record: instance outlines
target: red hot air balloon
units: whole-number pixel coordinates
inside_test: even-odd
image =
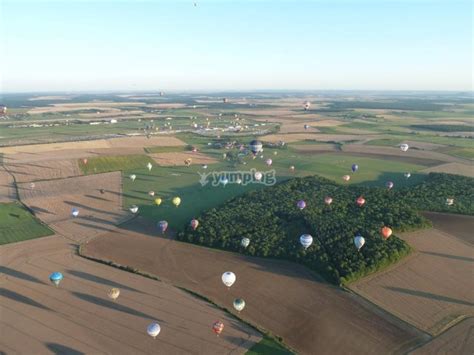
[[[195,230],[196,230],[199,224],[199,221],[195,219],[193,219],[194,220],[191,220],[190,225],[194,231]]]
[[[357,198],[356,202],[359,207],[362,207],[365,203],[366,202],[364,198],[361,196]]]
[[[212,329],[217,336],[219,336],[222,332],[224,328],[224,324],[220,321],[213,322]]]
[[[387,240],[392,234],[392,229],[386,226],[385,226],[381,229],[381,233],[384,240]]]

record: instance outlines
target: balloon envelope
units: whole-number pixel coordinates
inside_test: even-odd
[[[365,200],[362,196],[361,196],[357,198],[356,202],[358,206],[362,206],[364,205],[366,201]]]
[[[365,238],[360,235],[358,235],[354,237],[354,243],[357,249],[359,250],[363,247],[365,243]]]
[[[134,212],[134,214],[138,212],[138,208],[139,210],[138,206],[134,205],[129,208],[129,209],[133,214]]]
[[[55,285],[58,286],[61,281],[62,281],[63,277],[62,273],[58,272],[53,272],[49,277],[50,281]]]
[[[220,183],[224,186],[226,186],[228,184],[229,180],[224,176],[220,178]]]
[[[148,170],[151,171],[152,167],[152,164],[149,162],[147,165]]]
[[[135,174],[131,174],[133,175],[130,175],[130,178],[133,182],[136,178],[136,175]]]
[[[232,272],[229,271],[224,273],[223,274],[221,278],[224,285],[225,285],[230,288],[235,282],[236,280],[236,275]]]
[[[297,207],[301,210],[303,210],[306,206],[306,204],[304,200],[299,200],[297,203]]]
[[[216,321],[212,326],[212,330],[218,335],[220,335],[222,332],[224,328],[224,324],[220,321]]]
[[[161,198],[157,198],[153,201],[155,201],[155,204],[159,206],[162,202],[162,199]]]
[[[346,182],[350,180],[350,176],[349,175],[345,175],[342,177],[345,182],[346,180]]]
[[[408,172],[404,174],[405,179],[406,178],[410,178],[411,177],[411,173]]]
[[[245,307],[245,301],[242,299],[238,298],[234,300],[233,303],[234,308],[239,312],[243,310]]]
[[[156,338],[159,334],[161,332],[161,328],[159,324],[157,323],[151,323],[147,328],[147,332],[151,337]]]
[[[267,158],[266,163],[267,166],[271,166],[272,164],[272,159],[268,159]]]
[[[454,199],[451,198],[447,198],[446,200],[446,204],[449,206],[453,205],[454,203]]]
[[[152,196],[152,198],[155,194],[155,192],[153,191],[149,191],[148,195],[149,193],[149,196]]]
[[[262,179],[263,175],[261,172],[256,172],[254,175],[256,180],[259,181]]]
[[[359,168],[357,164],[353,164],[351,168],[353,172],[356,172]]]
[[[300,242],[302,246],[306,249],[312,245],[313,241],[313,237],[311,235],[307,234],[304,234],[300,236]]]
[[[381,233],[384,240],[385,238],[385,240],[389,238],[392,234],[392,229],[386,226],[385,226],[381,229]]]
[[[72,208],[72,212],[71,213],[73,217],[77,217],[79,214],[79,210],[76,208]]]
[[[181,198],[179,197],[174,197],[172,201],[173,204],[177,207],[179,206],[181,202]]]
[[[409,149],[409,145],[407,144],[402,144],[401,143],[400,148],[403,152],[405,152]]]
[[[120,293],[120,290],[117,288],[111,288],[108,292],[107,294],[109,298],[110,298],[114,300],[115,300],[119,297]]]
[[[395,184],[391,181],[387,181],[389,182],[386,182],[386,186],[388,189],[392,189],[394,185]]]
[[[193,219],[192,221],[191,219],[190,225],[193,230],[196,230],[199,224],[199,221],[195,219]]]
[[[248,246],[250,243],[250,239],[248,238],[242,238],[241,242],[241,246],[245,247],[244,248],[248,247]]]
[[[253,140],[252,142],[251,140],[249,147],[250,145],[250,150],[255,154],[256,154],[262,151],[263,146],[262,142],[261,142],[257,140]]]
[[[158,223],[158,227],[163,234],[167,229],[168,227],[168,222],[166,221],[161,221]]]
[[[333,201],[333,199],[331,197],[327,196],[326,196],[324,200],[325,204],[330,205]]]

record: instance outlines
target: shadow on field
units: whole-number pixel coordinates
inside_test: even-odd
[[[45,343],[45,346],[52,352],[57,355],[83,355],[86,353],[81,352],[69,347],[56,343]]]
[[[95,275],[80,271],[74,270],[68,269],[70,270],[66,270],[66,272],[74,276],[103,285],[106,285],[126,290],[132,291],[143,294],[143,292],[136,289],[111,280],[100,277]]]
[[[9,276],[10,276],[28,281],[37,283],[42,284],[46,284],[37,278],[29,275],[25,273],[9,268],[5,266],[0,266],[0,273],[3,273]]]
[[[131,308],[123,305],[119,303],[111,301],[91,295],[79,292],[70,292],[75,296],[80,299],[97,305],[121,312],[129,314],[135,316],[147,319],[155,319],[160,322],[167,323],[162,320]]]
[[[101,230],[105,232],[111,232],[115,230],[112,228],[110,229],[106,228],[93,224],[81,222],[75,222],[79,225],[90,228],[95,229]]]
[[[121,216],[120,214],[113,212],[106,211],[104,210],[98,209],[75,202],[66,200],[65,199],[64,203],[71,206],[76,207],[82,208],[87,211],[92,211],[100,213],[108,214],[114,216]]]
[[[433,293],[426,292],[407,289],[403,288],[395,287],[384,287],[384,288],[392,291],[406,294],[424,298],[432,299],[440,301],[452,303],[469,306],[474,306],[474,303],[445,296],[433,294]]]
[[[91,195],[87,194],[88,195],[83,195],[86,197],[98,200],[105,201],[111,201],[109,200],[104,198]]]
[[[30,209],[34,211],[35,213],[38,212],[39,212],[47,214],[55,214],[51,212],[43,208],[42,208],[35,206],[30,206]]]
[[[442,257],[448,258],[456,260],[471,262],[474,262],[474,258],[460,256],[448,254],[432,252],[422,251],[418,251],[422,254],[425,254]]]
[[[0,288],[0,296],[19,302],[36,307],[42,309],[50,311],[52,311],[51,309],[43,305],[28,297],[27,297],[15,292],[4,288]]]

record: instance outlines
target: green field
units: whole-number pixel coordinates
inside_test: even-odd
[[[155,162],[149,157],[145,155],[129,155],[125,156],[104,156],[88,158],[86,164],[81,158],[79,161],[79,166],[84,174],[91,174],[108,172],[115,171],[121,171],[133,169],[138,169],[145,168],[148,163],[155,164]]]
[[[283,347],[270,337],[264,335],[264,336],[260,342],[256,344],[246,352],[246,355],[289,355],[294,354]]]
[[[55,233],[45,225],[40,222],[27,210],[22,206],[16,203],[9,203],[7,204],[0,204],[0,245],[47,236]]]

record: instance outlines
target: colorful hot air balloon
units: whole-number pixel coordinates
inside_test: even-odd
[[[192,162],[192,159],[190,158],[186,158],[184,162],[185,166],[190,166]]]
[[[148,161],[147,168],[150,172],[152,169],[152,164],[149,162]]]
[[[366,200],[361,196],[357,198],[356,202],[359,207],[361,207],[365,204]]]
[[[306,206],[306,202],[303,200],[299,200],[297,203],[297,207],[301,210],[303,210]]]
[[[389,190],[393,188],[394,184],[392,181],[387,181],[386,184],[386,186]]]
[[[139,209],[138,206],[134,205],[132,205],[129,209],[133,214],[137,213]]]
[[[309,125],[305,124],[304,127],[304,128],[306,131],[309,127]]]
[[[199,221],[196,219],[192,219],[190,223],[191,228],[194,230],[196,230],[199,225]]]
[[[248,238],[244,238],[246,237],[242,238],[241,242],[241,246],[245,248],[247,248],[250,243],[250,239]]]
[[[153,197],[155,194],[155,192],[153,191],[149,191],[148,194],[149,196]]]
[[[147,328],[147,334],[154,338],[154,339],[158,336],[161,331],[161,328],[159,324],[157,323],[151,323]]]
[[[181,198],[179,197],[175,197],[172,199],[172,203],[177,207],[181,204]]]
[[[407,178],[407,179],[411,177],[411,173],[409,172],[405,173],[404,172],[404,177]]]
[[[162,199],[160,198],[155,198],[155,200],[154,201],[157,206],[161,205],[162,201]]]
[[[326,196],[324,200],[325,204],[330,205],[333,201],[332,197],[328,196]]]
[[[381,229],[381,233],[384,240],[388,239],[392,234],[392,229],[386,226],[385,226]]]
[[[358,251],[363,247],[365,243],[365,239],[359,234],[354,237],[354,243]]]
[[[245,307],[245,301],[243,299],[239,298],[238,298],[234,300],[233,303],[234,308],[240,313]]]
[[[135,181],[136,177],[135,173],[134,175],[133,173],[131,176],[130,174],[130,179],[133,181]]]
[[[261,172],[256,172],[254,175],[255,179],[258,181],[260,181],[262,179],[263,175]]]
[[[356,164],[352,164],[352,168],[351,166],[352,172],[356,172],[359,168],[360,167]]]
[[[348,182],[350,179],[351,178],[350,175],[345,175],[342,177],[344,181]]]
[[[166,231],[168,227],[168,222],[163,220],[164,221],[159,221],[158,223],[158,227],[163,235]]]
[[[74,209],[73,207],[71,213],[73,217],[77,217],[79,215],[79,211],[78,209],[74,207]]]
[[[312,244],[313,242],[313,238],[311,235],[307,234],[304,234],[300,236],[300,242],[301,244],[304,248],[305,249],[309,248]]]
[[[454,199],[450,198],[447,198],[446,201],[446,205],[450,206],[454,204]]]
[[[49,276],[49,280],[57,287],[58,287],[63,278],[63,277],[62,273],[58,272],[54,272]]]
[[[220,321],[217,321],[213,323],[212,328],[213,332],[218,336],[221,334],[224,328],[224,324]]]
[[[401,143],[400,148],[403,152],[405,152],[409,149],[409,145],[407,144],[402,144]]]
[[[309,101],[306,101],[304,104],[304,110],[306,111],[310,108],[311,104]]]
[[[120,290],[117,288],[112,288],[108,291],[107,296],[110,298],[115,301],[119,296],[120,294]]]
[[[263,150],[263,146],[262,142],[261,142],[257,140],[252,140],[249,145],[252,152],[252,153],[256,155],[257,154]]]
[[[271,166],[272,164],[272,159],[268,159],[267,158],[266,163],[267,166]]]
[[[236,275],[232,272],[228,271],[228,272],[223,273],[221,278],[224,285],[228,287],[229,288],[235,283],[236,279]]]

